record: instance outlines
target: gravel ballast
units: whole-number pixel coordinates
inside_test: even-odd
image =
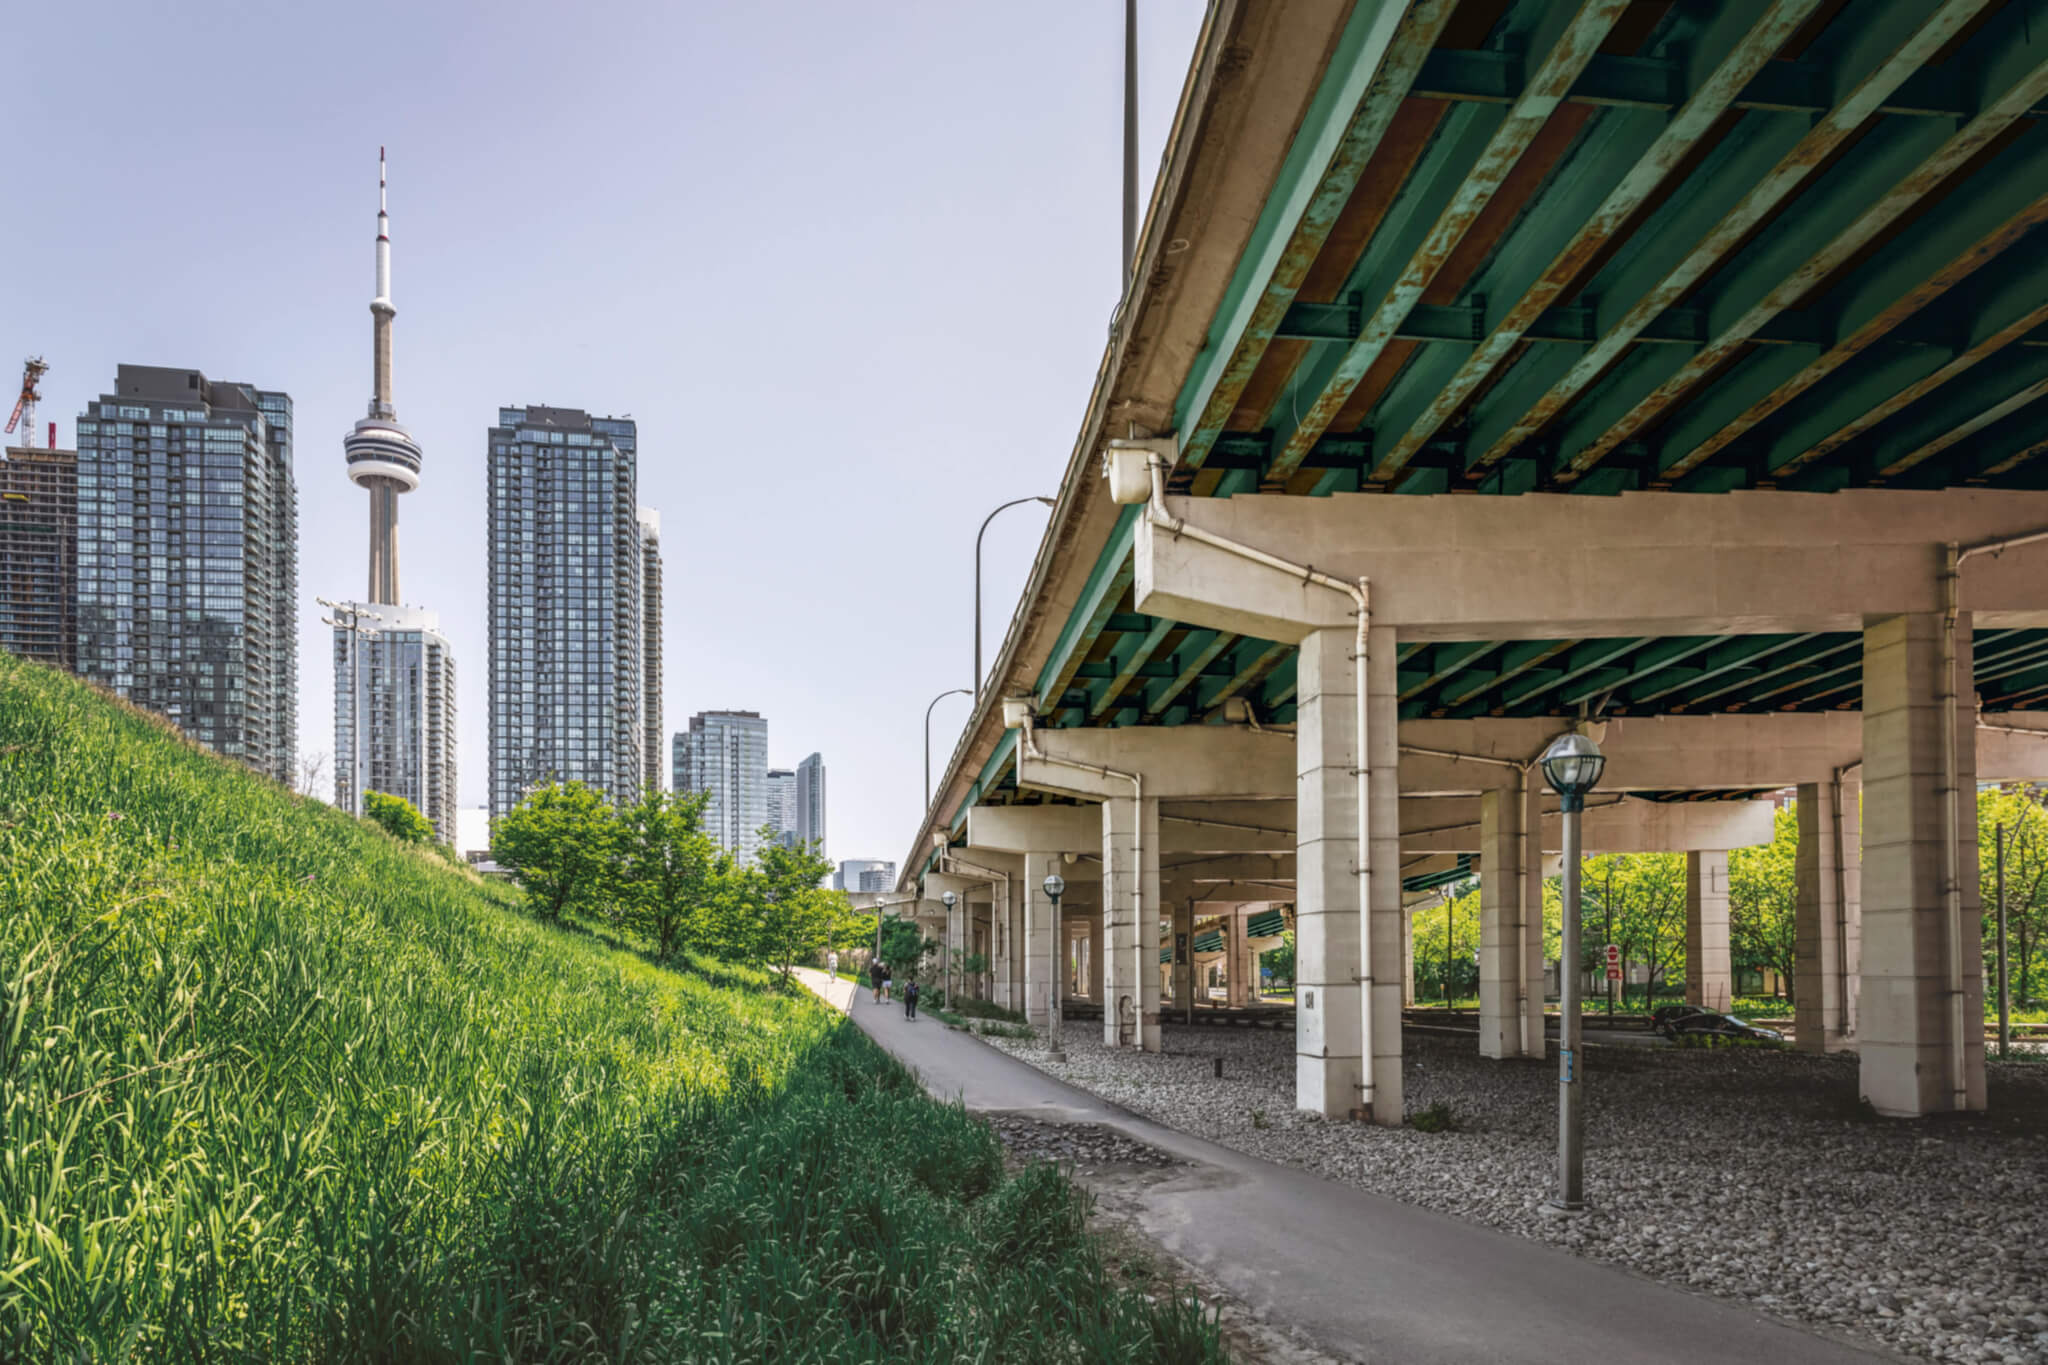
[[[1055,1076],[1166,1125],[1263,1158],[1288,1163],[1391,1197],[1522,1234],[1702,1292],[1743,1301],[1770,1315],[1865,1339],[1918,1358],[1964,1362],[2048,1362],[2048,1065],[1990,1063],[1991,1115],[1909,1122],[1874,1118],[1857,1100],[1855,1057],[1748,1051],[1604,1048],[1589,1051],[1585,1077],[1587,1214],[1566,1218],[1543,1209],[1555,1176],[1556,1063],[1486,1061],[1470,1035],[1406,1034],[1406,1111],[1447,1106],[1454,1129],[1433,1133],[1326,1120],[1294,1110],[1292,1032],[1167,1026],[1163,1054],[1111,1049],[1077,1029],[1066,1030],[1067,1063],[1047,1063],[1039,1042],[989,1038],[990,1044]]]

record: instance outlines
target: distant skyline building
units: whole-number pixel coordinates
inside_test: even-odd
[[[362,815],[364,794],[371,790],[405,798],[433,824],[441,840],[452,845],[457,838],[456,671],[453,653],[435,612],[400,604],[397,497],[418,487],[422,450],[396,418],[393,396],[393,306],[390,285],[390,248],[384,155],[380,147],[373,325],[373,386],[366,416],[356,422],[343,443],[350,479],[370,494],[368,589],[364,603],[331,603],[333,632],[335,797],[337,806]]]
[[[0,650],[75,672],[77,667],[77,456],[75,450],[8,448],[0,462]]]
[[[759,844],[759,831],[768,821],[767,776],[768,729],[766,720],[754,711],[708,711],[692,716],[688,731],[675,734],[673,744],[673,789],[679,793],[709,793],[703,827],[722,847],[744,863],[753,863]]]
[[[659,512],[648,508],[639,508],[637,518],[641,555],[642,627],[643,796],[663,791],[663,731],[662,688],[663,610]]]
[[[797,775],[793,769],[769,769],[765,775],[767,802],[767,823],[774,831],[779,842],[788,848],[796,845],[797,803]]]
[[[113,392],[90,404],[77,423],[78,566],[77,663],[79,675],[171,720],[196,741],[285,783],[295,779],[297,600],[296,492],[292,468],[292,404],[287,394],[240,383],[210,381],[196,369],[119,365]]]
[[[794,814],[793,827],[797,846],[809,848],[822,858],[826,852],[826,773],[821,754],[813,752],[800,763],[795,771]]]
[[[616,806],[637,802],[645,782],[649,700],[646,583],[649,548],[637,499],[637,427],[631,419],[594,416],[580,409],[534,406],[501,408],[487,448],[490,676],[490,807],[494,819],[514,807],[528,788],[552,780],[578,780],[602,790]]]
[[[852,892],[885,892],[893,889],[896,879],[896,863],[888,860],[861,859],[841,861],[832,881],[834,889]]]

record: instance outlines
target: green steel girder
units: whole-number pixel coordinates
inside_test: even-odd
[[[1296,649],[1295,645],[1265,641],[1250,637],[1241,637],[1239,645],[1231,652],[1232,669],[1213,690],[1198,689],[1197,711],[1209,712],[1245,688],[1259,681]]]
[[[1530,33],[1517,36],[1537,65],[1513,105],[1461,104],[1450,107],[1429,155],[1374,236],[1373,247],[1354,274],[1371,311],[1361,335],[1345,346],[1324,348],[1297,368],[1288,419],[1292,424],[1266,475],[1270,481],[1285,481],[1344,408],[1359,383],[1391,345],[1397,327],[1454,260],[1458,250],[1549,122],[1552,112],[1627,10],[1626,0],[1583,0],[1582,4],[1536,6]],[[1307,403],[1300,402],[1303,376],[1312,377]]]
[[[1156,716],[1166,711],[1170,704],[1202,675],[1209,665],[1239,638],[1227,632],[1194,631],[1186,638],[1175,657],[1181,668],[1173,678],[1155,692],[1150,690],[1141,709],[1146,716]]]
[[[1299,678],[1298,673],[1299,651],[1297,647],[1268,677],[1261,689],[1258,702],[1262,715],[1270,716],[1276,709],[1293,701],[1297,695]]]
[[[1356,5],[1274,182],[1262,213],[1214,317],[1204,347],[1177,400],[1174,425],[1182,435],[1182,461],[1188,468],[1200,468],[1270,345],[1274,332],[1351,198],[1361,172],[1373,156],[1422,63],[1457,7],[1453,0],[1424,0],[1403,6]]]
[[[1980,171],[1987,182],[1966,201],[1922,220],[1876,255],[1843,286],[1830,292],[1821,305],[1837,317],[1841,341],[1819,356],[1776,350],[1752,355],[1678,412],[1662,430],[1661,479],[1680,479],[1742,437],[1760,421],[1871,350],[1896,328],[2026,241],[2048,216],[2048,138],[2028,135],[2005,149]],[[2041,264],[2033,258],[2011,272],[2021,290],[2029,285],[2026,266]],[[2039,308],[2042,294],[2019,294],[2020,300]],[[2028,307],[2023,332],[2041,322]],[[2012,293],[2002,295],[2007,308],[2015,304]]]
[[[1438,691],[1440,704],[1449,707],[1461,706],[1518,678],[1570,648],[1570,641],[1519,641],[1502,647],[1498,668],[1482,673],[1465,674],[1444,684]]]
[[[2048,319],[2048,252],[2031,239],[2011,249],[1991,268],[1978,272],[1943,305],[1953,312],[1939,327],[1950,335],[1949,346],[1938,350],[1890,348],[1864,356],[1830,375],[1828,387],[1817,401],[1803,394],[1774,415],[1760,465],[1774,477],[1785,478],[1821,460],[1924,399],[1978,365],[2016,345],[2025,346]],[[1902,329],[1928,316],[1923,313],[1901,325]]]
[[[2010,482],[2013,475],[2048,451],[2048,412],[2037,410],[2021,417],[2007,420],[1983,434],[1973,458],[1974,467],[1968,477],[1972,480]],[[2039,488],[2042,483],[2040,465],[2023,473],[2025,481],[2018,486]]]
[[[1106,543],[1039,674],[1036,703],[1041,711],[1047,710],[1051,699],[1062,695],[1112,615],[1131,582],[1133,567],[1132,550],[1140,508],[1128,505],[1122,509],[1114,530]]]
[[[1623,665],[1621,678],[1603,685],[1593,678],[1582,679],[1576,685],[1560,690],[1560,701],[1568,707],[1592,700],[1603,693],[1611,693],[1632,682],[1654,675],[1683,660],[1723,642],[1726,637],[1702,636],[1661,638],[1648,642]]]
[[[1390,338],[1399,342],[1474,344],[1487,339],[1489,298],[1476,294],[1470,303],[1459,305],[1416,304]],[[1345,303],[1298,303],[1288,310],[1276,335],[1280,339],[1350,342],[1357,339],[1363,324],[1362,295],[1355,290]],[[1525,341],[1591,346],[1602,340],[1597,307],[1585,305],[1548,307],[1519,335]],[[1707,312],[1698,308],[1668,309],[1631,337],[1633,343],[1695,346],[1709,341]],[[1825,345],[1832,337],[1833,320],[1826,314],[1795,310],[1775,319],[1752,339],[1763,345]],[[1931,345],[1935,340],[1920,333],[1909,333],[1900,339],[1908,344]],[[1213,453],[1208,468],[1219,468]],[[1389,430],[1406,430],[1395,421]],[[1313,467],[1305,457],[1301,467]]]
[[[1673,677],[1656,685],[1631,689],[1628,698],[1630,705],[1643,705],[1678,691],[1718,677],[1732,677],[1738,682],[1760,676],[1759,660],[1818,638],[1818,632],[1809,634],[1740,637],[1709,651],[1694,676],[1683,678]]]
[[[1817,635],[1782,655],[1776,663],[1764,665],[1760,674],[1738,678],[1723,677],[1705,680],[1704,690],[1689,687],[1667,704],[1667,709],[1682,711],[1696,709],[1708,702],[1726,698],[1732,693],[1740,692],[1753,697],[1766,682],[1815,676],[1826,669],[1827,661],[1849,650],[1860,660],[1861,635],[1852,633]],[[1722,700],[1722,706],[1733,704]]]
[[[1582,290],[1587,262],[1609,250],[1613,234],[1654,207],[1665,186],[1719,130],[1731,104],[1819,7],[1804,2],[1772,5],[1723,4],[1704,28],[1681,39],[1685,65],[1678,81],[1691,95],[1672,116],[1612,109],[1600,114],[1583,134],[1569,172],[1543,190],[1539,210],[1529,215],[1471,285],[1498,298],[1514,300],[1493,330],[1469,357],[1460,358],[1434,347],[1409,365],[1379,403],[1379,428],[1388,434],[1387,448],[1372,477],[1378,486],[1391,486],[1475,395],[1483,393],[1502,369],[1516,363],[1526,331],[1576,290]],[[1689,188],[1681,181],[1673,197],[1683,197]],[[1654,327],[1656,317],[1637,319]]]
[[[1984,110],[1953,135],[1941,121],[1880,121],[1854,144],[1788,215],[1780,216],[1716,274],[1711,288],[1716,338],[1697,353],[1666,362],[1663,351],[1645,348],[1565,421],[1557,440],[1562,457],[1556,476],[1568,484],[1582,476],[1623,441],[1639,437],[1744,349],[1757,326],[1800,302],[1903,225],[1905,231],[1879,255],[1890,255],[1892,270],[1857,272],[1846,305],[1852,331],[1896,305],[1901,293],[1924,281],[1967,244],[2008,219],[2039,195],[2038,171],[2020,186],[1973,181],[1973,193],[1941,214],[1914,219],[1922,202],[1941,195],[1955,174],[1991,151],[2048,87],[2048,29],[2033,44],[2009,32],[2010,45],[1986,53],[1986,89],[1997,93]],[[1807,362],[1795,354],[1741,367],[1714,387],[1718,402],[1758,401]],[[2023,137],[1996,159],[2034,167],[2033,139]],[[1843,223],[1816,251],[1814,219]],[[1665,468],[1666,478],[1681,478],[1690,468],[1687,453]]]
[[[2032,350],[2017,350],[1996,362],[1980,366],[1942,390],[1938,403],[1920,405],[1874,435],[1868,459],[1878,478],[1894,479],[2048,395],[2048,353]]]
[[[1832,159],[1869,121],[1869,112],[1955,36],[1956,7],[1918,0],[1874,8],[1846,31],[1844,46],[1834,57],[1834,88],[1845,102],[1804,130],[1799,120],[1745,118],[1654,212],[1636,224],[1614,263],[1592,279],[1590,289],[1623,308],[1603,342],[1576,356],[1538,347],[1516,364],[1474,413],[1468,445],[1474,469],[1482,472],[1503,461],[1550,425],[1622,360],[1632,331],[1684,301],[1738,253],[1746,254],[1757,231],[1832,164]],[[1638,348],[1625,357],[1633,364],[1648,364],[1649,348]],[[1813,217],[1803,204],[1789,215],[1804,224]]]
[[[1503,701],[1510,708],[1519,706],[1553,686],[1557,687],[1591,678],[1644,644],[1645,640],[1635,637],[1588,640],[1573,646],[1565,657],[1562,675],[1551,685],[1514,688],[1505,693]],[[1625,672],[1617,670],[1617,678],[1626,676]]]
[[[1141,635],[1126,638],[1129,644],[1102,694],[1090,708],[1090,717],[1099,717],[1137,676],[1172,676],[1172,661],[1164,661],[1162,671],[1156,674],[1147,672],[1149,662],[1170,633],[1179,627],[1179,623],[1160,619]]]
[[[1461,642],[1419,646],[1416,654],[1401,662],[1418,665],[1411,668],[1400,668],[1397,674],[1398,696],[1401,701],[1412,700],[1468,667],[1475,661],[1499,647],[1496,642]]]
[[[1684,105],[1688,87],[1683,63],[1669,59],[1601,54],[1589,63],[1566,97],[1569,102],[1667,112]],[[1412,93],[1419,98],[1502,103],[1516,99],[1523,87],[1523,58],[1516,52],[1437,49],[1425,61]],[[1784,59],[1763,65],[1728,105],[1738,110],[1811,114],[1826,113],[1834,75],[1825,66],[1806,60]],[[1878,107],[1879,114],[1966,119],[1976,111],[1974,96],[1959,71],[1948,67],[1919,69]],[[2048,115],[2048,104],[2034,109],[2035,116]]]

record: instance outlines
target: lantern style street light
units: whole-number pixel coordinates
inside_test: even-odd
[[[1539,759],[1546,783],[1559,795],[1562,813],[1562,941],[1560,962],[1559,1156],[1558,1187],[1551,1204],[1558,1209],[1577,1212],[1583,1208],[1583,1115],[1579,1100],[1579,1057],[1581,1034],[1580,978],[1582,974],[1580,909],[1581,851],[1580,823],[1586,795],[1599,782],[1605,759],[1592,739],[1576,732],[1558,736]]]
[[[948,890],[940,897],[947,911],[946,930],[946,968],[947,1008],[955,1008],[954,986],[955,968],[957,958],[954,913],[959,898],[955,892]]]
[[[1042,888],[1051,903],[1051,969],[1049,977],[1047,1059],[1063,1063],[1066,1059],[1061,1040],[1061,982],[1064,935],[1060,912],[1060,901],[1066,887],[1063,877],[1054,872],[1043,879]]]

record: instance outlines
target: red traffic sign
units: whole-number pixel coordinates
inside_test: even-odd
[[[1618,944],[1606,944],[1603,949],[1603,953],[1605,960],[1610,967],[1615,967],[1619,965],[1621,960],[1621,950]]]
[[[1611,982],[1617,982],[1621,981],[1623,973],[1620,967],[1616,966],[1611,966],[1606,969],[1606,979]]]

